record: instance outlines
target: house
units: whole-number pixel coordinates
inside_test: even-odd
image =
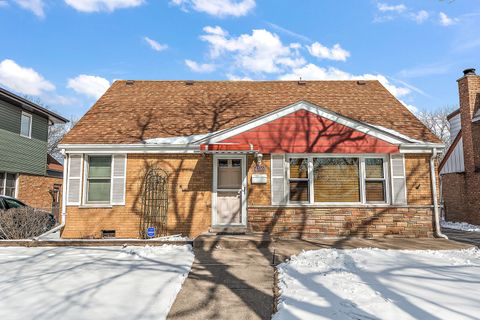
[[[440,164],[440,170],[446,219],[450,221],[462,221],[474,224],[480,224],[480,130],[480,76],[476,75],[475,69],[466,69],[462,78],[458,79],[460,108],[449,115],[451,144],[444,158]]]
[[[311,238],[346,236],[369,237],[433,237],[437,197],[435,159],[444,146],[419,120],[377,81],[129,81],[115,82],[64,138],[60,146],[65,151],[66,182],[64,186],[64,238],[141,237],[165,234],[181,234],[195,236],[208,231],[217,232],[267,232],[275,236]]]
[[[47,145],[48,129],[50,125],[66,123],[66,119],[28,100],[18,96],[0,87],[0,195],[5,195],[15,197],[33,207],[48,210],[52,210],[52,204],[59,202],[63,175],[63,166],[57,161],[47,154]]]

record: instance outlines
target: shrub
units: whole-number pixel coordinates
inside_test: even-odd
[[[7,239],[26,239],[35,237],[40,235],[52,228],[55,223],[52,215],[47,212],[41,211],[28,207],[23,207],[21,208],[17,208],[1,211],[0,209],[0,238]]]

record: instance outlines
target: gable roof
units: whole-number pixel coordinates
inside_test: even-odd
[[[67,119],[31,101],[21,97],[7,90],[0,87],[0,98],[6,99],[15,106],[19,107],[28,111],[32,111],[36,113],[40,114],[49,119],[53,123],[57,124],[61,124],[69,122]]]
[[[184,81],[116,81],[63,139],[61,144],[126,144],[139,143],[149,139],[196,135],[216,132],[237,126],[274,111],[301,101],[306,101],[352,119],[393,130],[413,139],[428,142],[440,142],[437,138],[405,107],[377,81],[306,81],[304,85],[296,81],[196,81],[190,84]]]

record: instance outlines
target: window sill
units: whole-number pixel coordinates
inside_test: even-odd
[[[80,205],[77,207],[81,209],[94,208],[104,208],[108,209],[109,208],[113,208],[113,206],[109,204],[82,204],[84,205]]]

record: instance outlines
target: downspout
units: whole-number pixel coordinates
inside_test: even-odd
[[[435,161],[434,163],[436,156],[437,158],[437,149],[433,147],[432,151],[432,155],[430,159],[431,182],[432,186],[433,207],[434,207],[435,226],[436,236],[439,237],[447,239],[449,238],[441,232],[440,221],[440,215],[438,207],[438,202],[437,193],[436,182]]]
[[[66,222],[66,198],[67,176],[68,162],[68,158],[63,149],[62,152],[63,156],[64,154],[64,168],[63,172],[62,191],[62,207],[61,224],[54,228],[34,238],[35,241],[41,240],[41,238],[45,236],[60,230],[65,226]]]

